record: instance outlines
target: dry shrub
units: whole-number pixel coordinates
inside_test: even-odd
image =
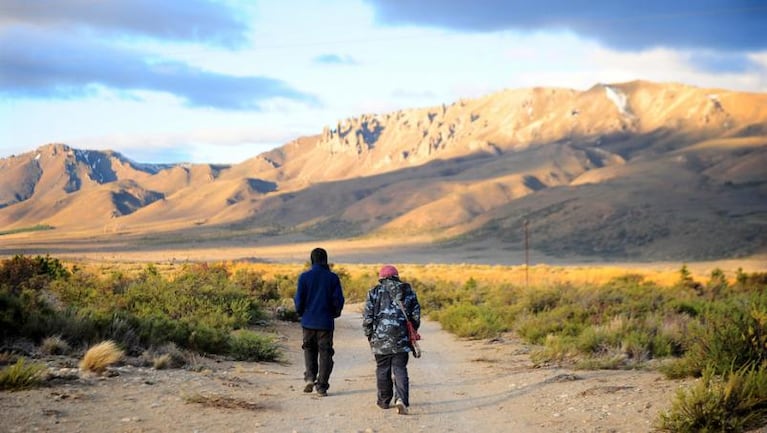
[[[171,342],[164,345],[159,349],[159,353],[163,355],[167,355],[169,359],[169,368],[179,368],[184,366],[187,362],[187,356],[176,344]]]
[[[43,354],[50,355],[63,355],[68,353],[71,349],[67,341],[63,339],[59,336],[51,336],[44,339],[41,345],[40,350]]]
[[[172,360],[171,356],[168,354],[163,354],[158,356],[153,359],[153,368],[160,370],[166,369],[170,367]]]
[[[186,356],[184,352],[178,348],[175,344],[171,342],[160,347],[144,351],[138,359],[139,365],[144,366],[151,366],[156,369],[161,370],[161,369],[178,368],[183,367],[187,362]]]
[[[193,394],[184,396],[184,400],[188,403],[195,403],[200,404],[206,407],[217,408],[236,409],[255,410],[264,409],[261,404],[254,402],[237,399],[232,397],[217,395],[211,395]]]
[[[79,365],[80,369],[84,371],[93,372],[99,374],[104,372],[107,367],[123,359],[124,353],[113,341],[107,340],[92,347],[87,351]]]

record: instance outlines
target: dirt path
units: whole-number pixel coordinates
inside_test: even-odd
[[[394,410],[380,410],[375,404],[374,361],[362,333],[359,305],[349,306],[337,322],[335,367],[328,398],[302,392],[302,355],[300,349],[300,326],[281,322],[275,326],[286,349],[287,363],[246,363],[200,359],[196,361],[202,371],[168,370],[122,366],[115,369],[119,376],[102,378],[82,377],[35,390],[0,394],[0,432],[217,432],[294,432],[298,433],[363,432],[391,433],[417,432],[650,432],[658,411],[668,407],[676,389],[684,383],[665,380],[657,373],[637,371],[577,371],[532,368],[526,346],[509,338],[496,341],[463,341],[455,338],[427,320],[422,328],[424,356],[410,361],[411,414],[403,417]],[[218,403],[212,406],[187,401],[196,395]],[[58,360],[59,365],[74,361]]]

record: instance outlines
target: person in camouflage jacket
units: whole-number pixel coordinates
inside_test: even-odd
[[[400,280],[397,269],[391,265],[384,265],[379,272],[379,283],[368,292],[363,313],[363,329],[376,360],[377,394],[377,406],[388,409],[393,398],[399,414],[406,414],[410,404],[409,397],[409,380],[407,365],[411,349],[406,326],[406,320],[410,320],[416,330],[420,325],[420,307],[416,294],[409,284]],[[399,301],[407,314],[406,318],[397,301]]]

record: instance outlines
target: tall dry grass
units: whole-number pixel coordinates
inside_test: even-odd
[[[107,367],[116,363],[123,359],[125,353],[112,341],[108,340],[97,344],[88,349],[85,354],[79,365],[80,369],[84,371],[99,374],[103,373]]]
[[[650,264],[584,265],[560,265],[537,264],[529,266],[526,270],[524,265],[432,264],[391,263],[398,268],[403,279],[416,279],[430,281],[439,280],[463,285],[470,278],[482,283],[523,285],[527,282],[530,287],[542,287],[566,283],[577,285],[599,285],[630,273],[642,276],[645,281],[653,282],[661,286],[671,286],[678,280],[681,263]],[[239,270],[261,273],[264,279],[269,280],[281,275],[297,275],[306,269],[307,263],[255,263],[240,261],[220,261],[233,275]],[[134,276],[146,270],[146,263],[140,262],[77,261],[69,263],[89,272],[105,275],[113,273],[122,273],[128,276]],[[370,280],[371,284],[375,284],[379,267],[384,264],[371,264],[335,263],[333,268],[345,270],[353,279]],[[726,278],[732,282],[735,278],[735,268],[719,266],[715,263],[709,264],[689,264],[692,278],[699,281],[705,281],[713,269],[719,267],[725,270]],[[157,262],[152,264],[161,275],[172,277],[183,270],[190,263],[170,260],[165,262]]]

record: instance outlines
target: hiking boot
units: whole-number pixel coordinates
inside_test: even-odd
[[[306,383],[303,391],[306,393],[311,393],[314,389],[314,382],[307,381]]]
[[[397,413],[401,415],[406,415],[408,412],[408,407],[399,399],[395,400],[395,405],[397,409]]]

